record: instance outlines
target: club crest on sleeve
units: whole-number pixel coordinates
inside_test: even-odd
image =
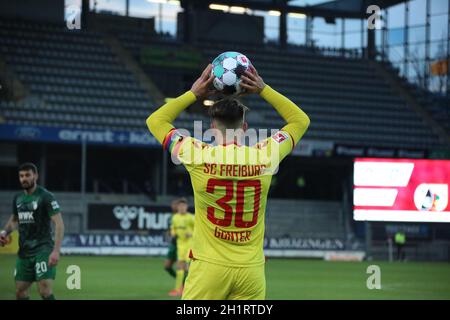
[[[59,209],[59,203],[58,205],[57,201],[52,201],[51,204],[53,210],[55,210]]]
[[[279,132],[277,133],[273,136],[271,137],[278,143],[280,143],[288,139],[288,135],[287,134],[282,132]]]

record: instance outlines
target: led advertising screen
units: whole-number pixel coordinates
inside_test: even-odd
[[[450,160],[389,159],[373,158],[355,158],[354,162],[353,211],[354,219],[358,221],[390,221],[413,222],[450,222],[450,207],[448,201],[450,178]]]

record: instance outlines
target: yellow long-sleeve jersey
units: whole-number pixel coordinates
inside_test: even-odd
[[[184,136],[170,124],[179,113],[196,100],[195,95],[189,91],[160,108],[147,119],[147,124],[154,135],[172,155],[172,158],[182,163],[189,172],[194,193],[195,211],[195,227],[193,235],[191,250],[193,258],[223,265],[241,267],[259,265],[265,262],[263,250],[265,210],[267,198],[272,176],[276,171],[280,162],[289,154],[305,132],[309,124],[309,117],[291,101],[266,85],[260,95],[273,106],[287,122],[286,126],[276,133],[253,146],[241,146],[234,143],[226,145],[209,145],[189,136]]]
[[[177,241],[184,241],[189,238],[192,234],[194,230],[194,224],[195,220],[194,216],[190,213],[180,214],[182,213],[177,213],[172,216],[171,230],[171,235],[177,237]]]

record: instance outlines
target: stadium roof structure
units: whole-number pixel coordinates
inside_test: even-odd
[[[311,16],[343,18],[349,18],[362,19],[367,17],[366,9],[371,5],[376,5],[382,9],[390,7],[400,3],[405,2],[405,0],[340,0],[321,2],[314,5],[296,5],[302,1],[282,0],[210,0],[206,1],[190,0],[182,0],[181,3],[183,7],[188,4],[191,4],[195,6],[207,6],[210,4],[217,4],[231,6],[244,6],[252,9],[268,11],[269,10],[278,10],[282,12],[302,13]]]
[[[367,7],[371,5],[376,5],[382,9],[387,8],[400,3],[405,2],[405,0],[344,0],[336,0],[334,1],[326,1],[328,2],[318,4],[313,6],[313,8],[320,9],[325,9],[344,12],[359,12],[363,17],[366,13]]]

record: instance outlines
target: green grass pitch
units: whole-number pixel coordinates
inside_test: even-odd
[[[266,263],[267,299],[450,299],[450,263],[421,263],[415,262],[399,263],[377,262],[330,262],[318,260],[270,259]],[[166,293],[173,287],[174,281],[163,269],[163,258],[147,257],[107,257],[85,256],[62,256],[57,272],[54,291],[57,299],[172,299]],[[0,300],[14,299],[14,286],[13,275],[15,255],[0,255]],[[81,290],[69,290],[66,286],[67,277],[66,270],[69,265],[78,265],[81,269]],[[369,290],[366,286],[367,279],[370,275],[365,272],[370,264],[378,265],[381,269],[381,290]],[[31,299],[39,299],[35,284],[31,290]]]

